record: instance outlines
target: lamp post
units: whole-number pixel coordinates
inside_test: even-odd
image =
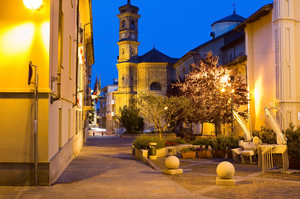
[[[232,134],[233,132],[233,123],[234,119],[233,110],[233,98],[234,88],[233,90],[234,76],[232,75],[230,76],[231,88],[232,88],[231,93],[231,105],[232,117],[231,115],[232,119],[231,126]]]

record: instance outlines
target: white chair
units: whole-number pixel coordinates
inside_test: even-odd
[[[232,153],[232,156],[235,161],[236,162],[240,162],[240,158],[242,153],[243,140],[239,140],[239,148],[237,148],[231,149]]]
[[[252,158],[255,154],[256,147],[254,143],[255,142],[244,142],[243,145],[243,149],[241,153],[242,161],[242,163],[244,163],[244,159],[245,157],[249,157],[250,163],[252,163]]]

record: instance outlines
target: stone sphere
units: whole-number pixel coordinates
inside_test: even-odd
[[[216,170],[217,172],[217,174],[220,178],[225,179],[231,179],[233,176],[235,172],[235,168],[234,167],[230,162],[224,161],[222,162],[218,165]]]
[[[179,159],[175,156],[168,156],[170,157],[166,158],[165,162],[165,166],[169,169],[178,169],[178,168],[180,164],[180,163]]]

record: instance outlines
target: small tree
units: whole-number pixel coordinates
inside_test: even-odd
[[[183,97],[171,97],[169,98],[165,96],[157,96],[149,94],[140,94],[138,97],[138,103],[140,107],[142,107],[140,112],[143,117],[146,118],[155,125],[155,128],[158,129],[160,138],[162,137],[162,132],[165,131],[172,122],[175,123],[182,118],[184,120],[187,115],[190,102],[187,98]]]
[[[228,123],[232,121],[232,106],[235,110],[239,109],[240,105],[246,105],[248,102],[247,94],[248,96],[247,86],[242,78],[237,76],[238,72],[237,70],[231,70],[221,65],[218,65],[218,58],[210,52],[204,56],[197,65],[193,64],[193,69],[186,77],[185,81],[174,84],[175,87],[178,87],[182,94],[190,99],[193,105],[191,108],[193,109],[195,122],[204,122],[215,123],[217,134],[221,123]],[[234,83],[231,80],[231,76],[235,77]],[[247,117],[245,113],[243,116]]]
[[[144,127],[144,120],[139,114],[140,110],[135,106],[132,104],[128,105],[130,106],[125,105],[125,106],[120,108],[120,112],[119,110],[120,115],[117,115],[116,118],[119,122],[120,125],[125,128],[127,132],[141,131]]]

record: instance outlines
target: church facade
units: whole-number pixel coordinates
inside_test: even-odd
[[[132,5],[129,0],[127,4],[119,8],[120,13],[116,16],[119,18],[119,42],[116,43],[119,45],[119,54],[117,66],[118,72],[118,90],[114,92],[116,103],[116,112],[118,115],[119,108],[129,104],[131,98],[139,93],[148,93],[156,95],[165,95],[168,87],[174,78],[174,71],[173,65],[178,59],[169,57],[161,52],[154,48],[140,57],[138,54],[138,47],[140,43],[138,41],[138,21],[141,15],[138,14],[139,8]]]

